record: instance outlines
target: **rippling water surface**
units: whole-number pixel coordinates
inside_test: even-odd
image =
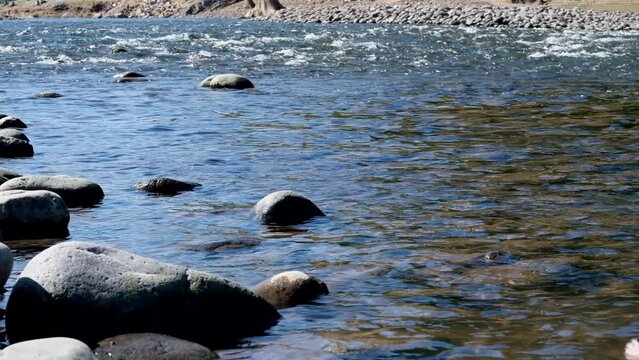
[[[282,310],[283,319],[264,336],[252,338],[238,348],[219,351],[223,358],[558,358],[620,359],[625,341],[639,335],[639,236],[639,32],[604,33],[449,28],[424,26],[290,25],[218,20],[57,20],[53,21],[5,21],[0,24],[0,111],[25,119],[36,154],[32,159],[1,160],[1,165],[25,174],[65,174],[93,179],[102,185],[107,195],[100,207],[72,211],[70,239],[95,241],[146,256],[219,274],[250,286],[281,271],[299,269],[325,280],[332,293],[313,304]],[[310,196],[329,216],[281,232],[256,224],[247,215],[252,205],[267,193],[290,188]],[[169,198],[148,196],[131,188],[136,182],[160,175],[203,183],[197,191]],[[243,73],[256,83],[255,91],[211,91],[199,88],[197,83],[213,73]],[[52,241],[9,243],[18,254],[9,289],[28,260]],[[208,252],[196,249],[224,240],[260,240],[257,246]],[[110,76],[126,69],[148,74],[147,82],[115,83]],[[504,259],[489,263],[475,258],[493,249],[511,253]],[[57,91],[65,96],[54,100],[32,97],[42,91]],[[127,54],[111,53],[117,47],[127,48]]]

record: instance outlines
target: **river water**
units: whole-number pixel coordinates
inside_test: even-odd
[[[282,310],[283,319],[264,336],[252,338],[236,348],[218,351],[223,358],[483,358],[540,359],[621,359],[625,342],[639,335],[639,236],[639,32],[589,32],[384,25],[292,25],[212,19],[126,20],[41,20],[0,22],[0,111],[25,119],[36,154],[32,159],[0,160],[0,165],[25,174],[64,174],[92,179],[102,185],[107,197],[96,208],[71,210],[70,239],[99,242],[134,253],[219,274],[250,286],[284,270],[303,270],[326,281],[332,293],[311,304]],[[290,229],[269,229],[249,219],[249,210],[264,194],[283,189],[297,190],[310,198],[329,215]],[[162,175],[203,184],[198,190],[173,197],[151,197],[132,188],[136,182]],[[254,80],[255,91],[211,91],[197,87],[200,81],[213,73],[241,73]],[[16,253],[16,265],[1,307],[5,306],[12,284],[29,259],[54,241],[8,242]],[[116,84],[111,75],[128,69],[146,74],[149,81]],[[258,245],[205,251],[204,246],[227,240],[260,241]],[[509,252],[495,262],[476,259],[488,251]],[[44,90],[64,94],[56,100],[33,97]],[[111,52],[121,46],[127,53]]]

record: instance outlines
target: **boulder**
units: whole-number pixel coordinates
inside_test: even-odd
[[[8,338],[11,342],[49,336],[67,336],[77,338],[91,344],[106,338],[120,334],[147,332],[160,333],[199,343],[211,348],[233,345],[240,338],[260,334],[275,323],[280,315],[268,302],[235,282],[210,274],[153,260],[95,243],[72,241],[57,244],[36,255],[27,265],[14,286],[7,305],[6,324]]]
[[[302,195],[292,191],[278,191],[268,195],[262,199],[253,207],[252,212],[254,218],[265,224],[284,225],[292,225],[301,223],[315,216],[326,216],[313,202]]]
[[[200,184],[192,182],[185,182],[163,177],[162,177],[149,180],[136,184],[135,187],[140,190],[153,193],[169,195],[174,195],[180,192],[193,190],[196,187],[202,186]]]
[[[254,88],[253,83],[245,77],[235,74],[221,74],[208,77],[200,83],[200,87],[220,88],[237,89],[242,90],[240,89]]]
[[[22,132],[21,131],[14,128],[3,128],[5,129],[0,129],[0,137],[5,137],[14,138],[28,142],[30,142],[30,141],[26,135]]]
[[[82,342],[71,338],[57,337],[53,337],[21,342],[13,344],[0,351],[0,359],[15,360],[97,360],[90,348]]]
[[[4,244],[0,242],[0,288],[3,288],[11,274],[13,267],[14,260],[13,255],[10,248]]]
[[[32,157],[34,154],[33,146],[29,142],[11,137],[0,137],[0,157],[6,158],[27,157]]]
[[[135,72],[128,71],[126,72],[114,75],[113,78],[115,78],[117,82],[126,82],[135,81],[146,80],[145,76],[139,73]]]
[[[104,193],[101,187],[97,183],[84,179],[71,177],[62,175],[56,176],[25,176],[12,179],[0,185],[0,191],[13,190],[46,190],[54,192],[63,198],[67,206],[89,206],[94,205],[101,201],[104,197]]]
[[[288,271],[276,275],[258,284],[253,290],[255,293],[263,298],[276,308],[280,309],[290,307],[309,302],[321,296],[329,293],[327,285],[319,279],[310,276],[300,271]]]
[[[5,178],[10,179],[18,177],[19,177],[23,176],[9,169],[2,167],[0,167],[0,176],[4,177]]]
[[[7,116],[0,118],[0,128],[27,128],[27,125],[21,120],[17,118],[10,116]]]
[[[56,98],[63,97],[63,95],[59,93],[53,92],[42,92],[35,95],[36,98]]]
[[[53,192],[42,190],[35,191],[11,190],[0,192],[0,232],[5,240],[27,239],[53,237],[51,238],[66,237],[69,233],[67,227],[70,217],[65,203],[62,198]]]
[[[180,339],[166,335],[149,333],[141,333],[137,334],[130,334],[120,335],[102,340],[98,344],[98,348],[94,349],[99,360],[182,360],[186,359],[193,360],[210,360],[219,358],[216,354],[207,348],[199,344]]]

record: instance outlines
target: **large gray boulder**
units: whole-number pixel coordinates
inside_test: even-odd
[[[166,335],[150,333],[140,333],[138,334],[130,334],[120,335],[105,339],[99,342],[95,352],[99,360],[198,360],[211,360],[219,358],[216,354],[207,348],[199,344]]]
[[[2,167],[0,167],[0,176],[1,176],[5,178],[10,179],[23,176],[18,173],[9,169]]]
[[[0,191],[0,232],[5,240],[40,238],[64,238],[69,234],[67,226],[70,218],[66,205],[62,198],[53,192],[41,190],[37,191],[11,190],[7,191]]]
[[[282,225],[292,225],[301,223],[315,216],[326,216],[313,202],[297,192],[289,191],[278,191],[268,195],[259,201],[253,208],[251,212],[254,218],[265,224]]]
[[[4,129],[0,129],[0,137],[7,137],[14,138],[28,142],[30,142],[29,138],[22,132],[20,130],[13,128],[6,128]]]
[[[10,116],[7,116],[0,118],[0,128],[27,128],[27,125],[21,120],[17,118]]]
[[[101,201],[104,197],[104,193],[101,187],[97,183],[84,179],[71,177],[62,175],[56,176],[25,176],[12,179],[0,185],[0,192],[8,190],[47,190],[55,193],[62,197],[67,205],[72,207],[79,206],[89,206],[94,205]]]
[[[32,146],[29,142],[11,137],[0,137],[0,157],[5,158],[30,157],[34,156],[34,151]]]
[[[4,244],[0,242],[0,288],[3,288],[11,274],[13,268],[14,260],[13,255],[10,248]]]
[[[11,342],[50,336],[70,336],[91,344],[117,334],[148,332],[165,334],[192,341],[214,348],[231,344],[243,337],[260,334],[279,318],[279,314],[268,302],[237,283],[214,275],[160,262],[95,243],[71,241],[55,245],[37,255],[29,262],[14,286],[7,305],[6,324],[8,337]]]
[[[217,89],[224,88],[232,89],[236,89],[240,90],[250,88],[254,88],[253,83],[248,79],[242,76],[235,74],[221,74],[219,75],[214,75],[207,78],[200,83],[200,87],[208,87]]]
[[[89,347],[82,342],[75,339],[59,337],[48,338],[26,341],[13,344],[0,351],[0,360],[93,360],[97,359]]]
[[[318,278],[310,276],[303,272],[299,271],[288,271],[276,275],[266,280],[254,287],[253,291],[278,309],[295,306],[299,304],[307,303],[321,296],[329,293],[327,285]]]
[[[181,181],[163,177],[159,177],[161,178],[156,178],[139,183],[135,185],[137,189],[148,192],[157,194],[170,195],[174,195],[184,191],[189,191],[191,190],[202,185],[198,183]]]

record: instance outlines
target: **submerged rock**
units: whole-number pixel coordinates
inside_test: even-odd
[[[205,251],[212,252],[216,252],[229,249],[237,249],[251,247],[261,244],[261,241],[257,240],[227,240],[225,241],[220,241],[204,245],[200,249]]]
[[[0,242],[0,288],[3,288],[11,274],[13,268],[14,260],[13,255],[10,248],[4,244]]]
[[[75,339],[62,337],[52,337],[15,343],[0,351],[0,359],[15,360],[95,360],[97,359],[89,347],[82,342]]]
[[[128,52],[125,48],[120,47],[112,49],[112,53],[116,54],[120,53],[124,53]]]
[[[163,177],[162,177],[149,180],[136,184],[135,187],[140,190],[152,193],[168,195],[174,195],[180,192],[193,190],[195,188],[201,186],[201,184],[192,182],[186,182]]]
[[[273,325],[279,317],[278,312],[262,298],[235,282],[207,273],[191,270],[185,267],[160,262],[95,243],[72,241],[55,245],[37,255],[29,262],[14,286],[7,305],[6,323],[8,337],[11,342],[56,335],[74,337],[91,344],[114,335],[141,332],[161,333],[213,347],[228,346],[243,337],[257,335]]]
[[[14,138],[28,142],[30,142],[29,138],[22,132],[20,130],[13,128],[3,128],[5,129],[0,129],[0,137],[5,137]]]
[[[240,90],[250,88],[254,88],[253,83],[248,79],[240,75],[234,74],[221,74],[208,77],[200,83],[200,87],[221,88],[238,89]]]
[[[0,118],[0,128],[27,128],[27,125],[21,120],[17,118],[10,116],[7,116]]]
[[[310,276],[300,271],[288,271],[276,275],[264,281],[256,286],[253,291],[278,309],[290,307],[309,302],[321,296],[329,293],[327,285],[319,279]]]
[[[180,339],[166,335],[150,333],[140,333],[120,335],[105,339],[99,342],[95,352],[99,360],[180,360],[184,359],[193,360],[210,360],[219,358],[216,354],[207,348],[199,344]]]
[[[5,178],[10,179],[18,177],[19,177],[23,176],[19,174],[18,173],[6,168],[2,167],[0,167],[0,176],[4,177]]]
[[[292,225],[301,223],[315,216],[326,216],[313,202],[302,195],[292,191],[278,191],[268,195],[259,201],[252,209],[252,213],[255,218],[265,224],[282,225]]]
[[[477,266],[485,266],[498,265],[511,264],[516,262],[519,259],[511,253],[507,251],[499,250],[493,250],[474,258],[472,261],[472,265]]]
[[[89,206],[94,205],[101,201],[104,197],[104,193],[101,187],[97,183],[84,179],[71,177],[62,175],[56,176],[25,176],[13,179],[6,182],[0,186],[0,191],[11,190],[46,190],[51,191],[62,197],[68,206]]]
[[[135,72],[127,71],[129,72],[126,72],[114,75],[113,78],[115,78],[117,82],[126,82],[144,80],[146,79],[145,76],[139,73]]]
[[[61,197],[52,192],[41,190],[36,191],[10,190],[8,191],[0,191],[0,232],[5,240],[27,239],[53,237],[66,237],[69,233],[67,227],[70,218],[66,205]]]
[[[53,92],[42,92],[35,95],[36,98],[58,98],[63,97],[63,95],[59,93]]]
[[[11,137],[0,137],[0,157],[6,158],[27,157],[32,157],[34,154],[33,146],[29,142],[15,138]]]

